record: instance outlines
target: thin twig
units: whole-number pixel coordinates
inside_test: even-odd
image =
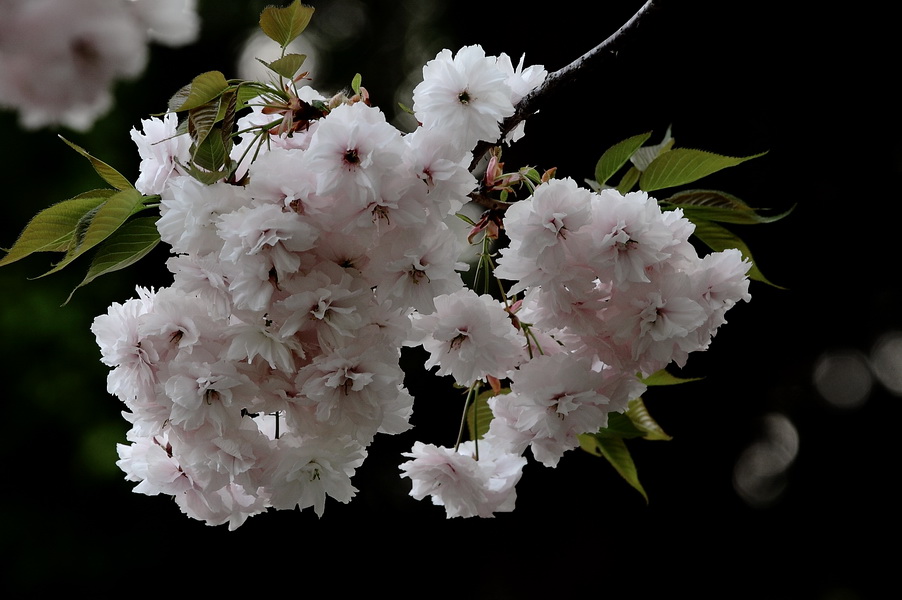
[[[602,59],[614,56],[630,33],[636,30],[640,22],[652,9],[656,0],[647,0],[628,21],[601,43],[566,66],[549,74],[541,85],[521,99],[515,108],[515,113],[502,122],[499,139],[503,139],[509,133],[522,121],[537,112],[540,106],[552,92],[575,79],[580,72]],[[473,172],[494,143],[482,142],[475,148],[473,160],[470,167]],[[481,198],[473,197],[474,201],[479,202]]]

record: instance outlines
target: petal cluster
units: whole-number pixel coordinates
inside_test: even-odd
[[[413,407],[400,364],[401,352],[432,318],[472,328],[473,342],[462,344],[453,373],[470,381],[513,368],[521,350],[503,306],[466,290],[460,273],[467,265],[459,261],[465,242],[448,224],[478,184],[468,170],[475,138],[486,139],[490,132],[482,122],[487,114],[494,126],[512,109],[507,74],[479,49],[470,48],[450,68],[473,90],[473,108],[481,118],[458,130],[459,118],[430,120],[431,125],[406,135],[388,123],[379,109],[354,99],[336,103],[301,131],[269,131],[269,142],[251,150],[245,140],[231,150],[241,178],[205,183],[191,176],[189,138],[179,134],[174,113],[145,120],[131,133],[141,158],[137,189],[160,198],[159,234],[173,251],[167,264],[174,281],[160,290],[138,288],[136,296],[96,317],[92,326],[104,363],[110,367],[107,389],[124,403],[131,426],[118,463],[140,493],[171,495],[184,513],[212,525],[239,526],[250,516],[272,509],[311,508],[321,516],[328,501],[349,502],[357,492],[350,481],[377,435],[408,431]],[[272,122],[257,104],[237,122],[237,130],[249,131]],[[498,488],[498,474],[484,476],[483,484]],[[304,98],[322,98],[317,91],[305,87]],[[499,496],[498,507],[511,505]]]
[[[544,466],[554,467],[585,433],[595,433],[645,391],[642,378],[707,348],[730,308],[748,299],[748,263],[737,249],[700,256],[689,240],[695,226],[678,210],[662,210],[657,200],[644,192],[592,191],[567,178],[545,180],[491,222],[509,243],[490,257],[502,294],[478,293],[464,283],[466,236],[450,224],[480,185],[469,170],[475,144],[501,141],[501,125],[519,101],[543,82],[546,72],[469,45],[454,53],[445,49],[423,67],[423,81],[413,91],[413,111],[421,126],[406,134],[387,122],[383,113],[360,97],[326,97],[306,86],[297,99],[329,107],[300,127],[282,127],[261,103],[237,120],[237,131],[264,130],[266,143],[254,147],[248,134],[230,151],[237,173],[213,182],[193,178],[189,144],[172,113],[147,120],[131,133],[141,158],[137,190],[160,198],[159,238],[171,247],[171,285],[158,289],[137,288],[136,297],[113,305],[91,325],[108,375],[108,391],[122,401],[130,427],[118,464],[139,493],[170,495],[185,514],[208,524],[238,527],[249,517],[270,510],[311,509],[321,517],[328,502],[348,503],[357,493],[352,481],[376,437],[409,431],[414,405],[401,365],[402,347],[421,347],[429,354],[424,365],[476,395],[492,414],[472,439],[447,446],[416,441],[399,470],[411,482],[411,496],[443,507],[447,517],[489,517],[512,510],[528,454]],[[169,21],[160,16],[148,29],[158,32]]]

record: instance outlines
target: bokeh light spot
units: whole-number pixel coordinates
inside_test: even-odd
[[[813,384],[819,395],[832,406],[843,408],[856,408],[864,404],[871,392],[874,381],[873,375],[867,358],[860,352],[853,350],[830,350],[821,354],[816,363],[813,372]]]
[[[888,391],[896,395],[902,395],[902,331],[891,331],[881,336],[874,345],[871,351],[871,365],[874,373],[878,380]]]
[[[772,505],[780,498],[787,484],[786,474],[796,458],[799,448],[799,438],[797,430],[789,418],[782,414],[774,412],[766,414],[763,418],[760,437],[746,448],[734,465],[733,483],[735,492],[751,507],[762,508]]]

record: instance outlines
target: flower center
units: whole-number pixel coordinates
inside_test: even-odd
[[[411,280],[413,284],[417,285],[423,280],[429,283],[429,278],[424,270],[413,267],[408,271],[408,275]]]
[[[455,350],[459,350],[462,345],[467,338],[468,337],[466,332],[461,332],[450,341],[450,349]]]
[[[343,158],[345,162],[349,165],[355,165],[359,163],[360,159],[356,149],[348,149],[344,154]]]

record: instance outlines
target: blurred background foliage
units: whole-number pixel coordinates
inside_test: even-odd
[[[36,256],[0,269],[0,322],[7,474],[2,493],[3,592],[147,585],[164,593],[198,583],[209,591],[252,589],[275,592],[330,591],[340,596],[386,590],[398,594],[419,579],[478,598],[522,598],[544,589],[617,598],[690,593],[692,597],[848,600],[882,597],[892,555],[871,542],[899,534],[894,498],[888,493],[898,453],[891,429],[899,421],[902,314],[896,243],[899,219],[900,119],[888,78],[867,76],[862,64],[899,56],[885,16],[842,9],[810,15],[776,2],[663,1],[629,45],[566,88],[527,124],[525,139],[504,154],[509,166],[559,167],[558,175],[585,179],[604,148],[632,135],[652,130],[655,142],[671,124],[677,144],[739,157],[767,150],[768,155],[711,177],[706,186],[729,191],[753,206],[795,210],[788,220],[740,230],[768,279],[787,289],[752,284],[752,302],[733,309],[709,352],[691,357],[684,373],[704,381],[648,392],[646,404],[673,441],[630,444],[650,501],[648,505],[602,461],[575,450],[554,471],[530,464],[518,487],[518,508],[490,520],[445,520],[443,509],[408,498],[409,482],[397,478],[397,465],[414,440],[448,444],[456,433],[460,403],[444,389],[447,382],[412,371],[407,383],[417,399],[412,433],[378,440],[354,481],[360,492],[348,506],[330,502],[321,520],[309,511],[260,514],[234,532],[188,520],[170,500],[134,494],[116,466],[116,447],[128,429],[117,400],[105,393],[106,372],[89,329],[94,316],[134,295],[134,286],[161,287],[169,283],[163,246],[135,266],[82,287],[61,307],[88,267],[84,259],[47,278],[31,280],[49,269],[52,256]],[[464,3],[435,0],[307,0],[317,11],[304,37],[313,86],[325,92],[347,87],[357,72],[374,100],[401,128],[422,65],[441,49],[473,44],[555,71],[612,34],[641,4],[640,0]],[[29,218],[41,208],[102,184],[87,162],[58,139],[60,133],[134,180],[139,160],[128,131],[161,110],[173,92],[205,70],[241,77],[243,49],[266,2],[199,0],[203,31],[198,42],[183,48],[153,47],[145,74],[116,88],[116,107],[86,133],[57,130],[22,131],[14,114],[0,112],[5,171],[0,246],[8,248]]]

